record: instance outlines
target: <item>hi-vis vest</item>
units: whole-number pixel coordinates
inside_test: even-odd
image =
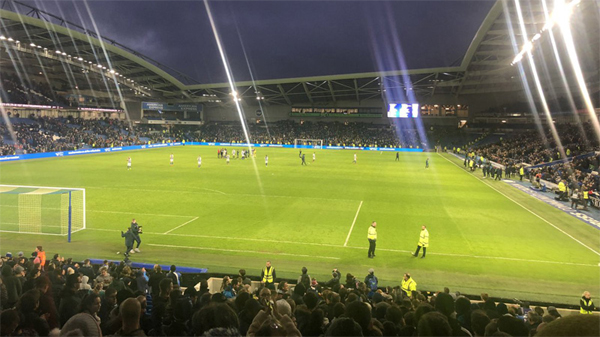
[[[524,169],[522,166],[519,171],[519,173],[522,177],[524,174]]]
[[[264,273],[263,280],[261,280],[265,283],[273,283],[273,274],[274,268],[272,265],[271,267],[267,269],[266,266],[263,270],[263,275]]]
[[[589,191],[583,191],[583,199],[587,199],[585,200],[589,199]]]
[[[428,247],[429,239],[429,235],[427,229],[421,231],[420,236],[419,242],[418,244],[419,246],[427,248]]]
[[[413,291],[416,291],[416,282],[411,278],[407,279],[409,280],[402,280],[401,287],[402,291],[403,291],[408,295],[406,296],[411,297]]]
[[[376,240],[377,238],[377,232],[375,227],[371,226],[370,226],[368,230],[368,239],[371,240]]]
[[[564,192],[566,191],[566,186],[562,180],[558,185],[559,191]]]
[[[587,307],[594,305],[593,304],[591,297],[589,300],[585,300],[585,298],[582,298],[582,300]],[[583,314],[593,314],[593,312],[591,311],[586,310],[582,307],[580,307],[580,313]]]

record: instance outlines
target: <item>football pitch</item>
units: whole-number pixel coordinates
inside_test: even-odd
[[[43,245],[49,257],[58,252],[65,257],[119,259],[115,252],[124,250],[124,241],[120,236],[134,217],[143,227],[141,254],[131,255],[133,261],[205,267],[211,272],[236,274],[241,267],[251,275],[259,275],[266,260],[271,260],[280,278],[297,278],[303,265],[320,281],[328,281],[332,268],[338,268],[344,276],[349,272],[362,280],[373,267],[381,285],[399,285],[404,273],[410,272],[421,290],[439,291],[445,287],[468,294],[487,292],[493,296],[577,304],[583,290],[600,291],[600,233],[597,229],[531,197],[501,181],[482,180],[480,170],[473,175],[462,168],[462,161],[448,154],[422,153],[400,153],[400,161],[395,161],[395,153],[357,151],[358,163],[352,164],[354,152],[346,150],[305,150],[307,166],[301,166],[298,150],[258,148],[255,160],[232,159],[230,164],[217,158],[216,147],[185,146],[168,148],[2,163],[0,169],[0,184],[86,188],[87,229],[74,233],[70,244],[65,237],[1,232],[0,238],[1,253],[33,250],[36,245]],[[430,235],[430,245],[425,259],[411,257],[417,243],[421,225],[427,225]],[[377,221],[378,236],[376,258],[367,258],[367,229],[372,221]],[[125,166],[130,155],[133,163],[131,171]],[[197,156],[202,156],[202,168],[197,167]],[[168,164],[171,152],[174,156],[174,165]],[[424,168],[427,156],[431,167]],[[265,155],[270,158],[265,167]]]

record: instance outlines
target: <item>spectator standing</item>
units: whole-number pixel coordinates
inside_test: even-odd
[[[44,251],[42,246],[37,246],[35,250],[36,253],[37,251],[37,256],[40,260],[40,269],[43,270],[44,270],[46,262],[46,252]]]
[[[120,314],[122,323],[121,329],[117,331],[116,336],[146,336],[146,335],[140,326],[141,309],[141,305],[139,301],[135,298],[129,298],[123,301],[119,309]]]
[[[181,286],[181,273],[180,273],[176,271],[176,266],[171,264],[169,273],[165,276],[171,279],[172,279],[174,285]]]
[[[63,289],[60,294],[59,314],[61,326],[62,326],[72,317],[77,314],[77,310],[81,302],[81,298],[78,292],[80,287],[80,276],[77,274],[72,274],[67,277],[67,281]]]
[[[310,275],[307,274],[307,268],[305,267],[303,267],[301,271],[302,271],[301,277],[300,275],[297,282],[297,284],[302,284],[304,285],[304,289],[308,289],[310,286],[310,279],[311,281]]]
[[[150,288],[153,299],[154,298],[159,296],[160,286],[159,288],[160,282],[167,276],[162,272],[162,268],[160,265],[156,264],[153,269],[153,274],[149,277],[148,284]]]
[[[17,302],[22,293],[22,284],[14,274],[13,269],[6,263],[2,268],[1,274],[2,280],[6,288],[8,297],[7,308],[12,308]]]
[[[368,292],[367,296],[370,300],[378,289],[378,280],[376,276],[374,274],[374,269],[370,268],[364,282],[366,285],[369,292]]]

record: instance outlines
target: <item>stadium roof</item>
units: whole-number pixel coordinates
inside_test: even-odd
[[[6,38],[2,41],[10,57],[0,57],[0,66],[5,67],[19,62],[30,71],[41,72],[53,81],[76,83],[80,90],[86,87],[95,90],[107,90],[117,95],[117,81],[124,96],[150,100],[192,101],[218,105],[233,102],[229,83],[202,84],[148,57],[82,27],[30,6],[14,1],[4,1],[12,11],[0,9],[0,33]],[[511,62],[518,52],[513,41],[522,41],[517,13],[513,2],[500,0],[495,3],[478,30],[460,65],[452,67],[402,70],[397,71],[349,74],[236,82],[237,96],[248,103],[259,100],[266,104],[297,105],[312,105],[340,101],[360,101],[388,96],[392,93],[397,93],[401,96],[410,97],[412,92],[417,98],[443,94],[460,95],[522,91],[522,85],[517,66],[511,66]],[[541,1],[529,1],[524,9],[525,26],[529,35],[541,30],[546,21]],[[582,6],[594,5],[584,2]]]

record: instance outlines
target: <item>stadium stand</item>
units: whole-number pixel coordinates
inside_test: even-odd
[[[96,119],[37,117],[32,115],[28,118],[11,118],[11,123],[16,136],[16,142],[12,137],[6,125],[0,122],[0,134],[2,138],[2,155],[11,155],[17,153],[31,153],[61,151],[85,148],[94,148],[145,144],[149,141],[153,142],[189,140],[187,141],[245,142],[243,131],[238,123],[210,123],[200,126],[174,126],[170,128],[152,125],[135,125],[130,128],[125,121],[113,119]],[[306,122],[301,124],[293,121],[278,121],[267,126],[249,125],[251,141],[260,143],[293,144],[295,139],[322,139],[324,144],[354,146],[405,147],[416,147],[423,148],[426,144],[420,139],[416,130],[397,130],[388,126],[363,123],[320,122],[316,123]],[[441,138],[459,139],[455,130],[452,134],[441,128],[439,132],[433,133],[429,136],[437,141]],[[459,142],[450,140],[446,143]]]
[[[105,261],[94,266],[87,260],[80,262],[54,254],[51,259],[39,245],[30,258],[21,252],[14,256],[10,253],[2,256],[0,285],[1,335],[42,336],[61,329],[60,336],[78,329],[85,336],[115,335],[120,336],[178,336],[197,335],[258,336],[276,333],[285,336],[418,336],[424,335],[471,336],[497,335],[498,331],[513,336],[556,335],[599,335],[600,316],[564,310],[559,311],[553,306],[531,308],[531,304],[497,302],[486,293],[473,300],[446,288],[436,292],[416,291],[409,298],[400,286],[379,288],[371,270],[363,282],[349,273],[343,283],[338,269],[332,271],[332,278],[326,282],[305,282],[301,276],[295,286],[278,279],[277,290],[271,290],[249,279],[243,270],[235,278],[223,277],[227,284],[216,291],[218,282],[209,283],[204,279],[175,275],[173,266],[168,274],[157,264],[152,269],[135,268],[127,258],[122,263]],[[586,310],[590,308],[584,293],[582,300]]]

